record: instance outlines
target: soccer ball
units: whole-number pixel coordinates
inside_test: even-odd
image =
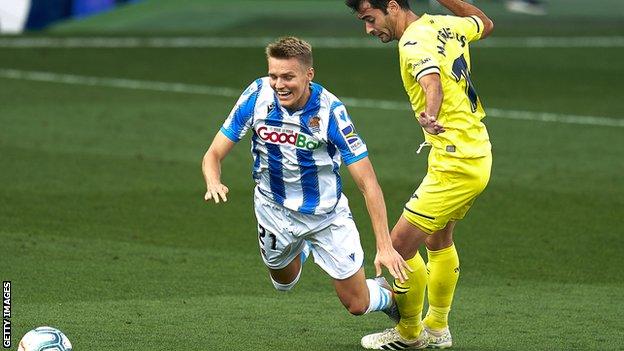
[[[66,336],[59,330],[51,327],[43,326],[30,331],[24,335],[19,344],[18,351],[72,351],[72,345]]]

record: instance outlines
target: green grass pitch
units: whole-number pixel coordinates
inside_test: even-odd
[[[390,326],[384,315],[350,316],[335,296],[330,279],[309,260],[298,286],[289,294],[274,291],[258,252],[252,204],[251,158],[246,137],[223,164],[223,182],[231,188],[227,205],[204,204],[200,159],[234,102],[235,97],[190,93],[8,78],[0,76],[0,278],[12,281],[13,351],[23,333],[37,326],[50,325],[65,331],[77,350],[360,350],[359,337]],[[487,189],[455,231],[462,269],[450,321],[457,350],[624,350],[624,261],[621,254],[624,248],[624,114],[624,46],[535,48],[517,47],[475,48],[472,55],[474,80],[485,107],[504,111],[486,118],[494,148],[493,176]],[[28,35],[59,38],[94,35],[112,37],[189,36],[226,37],[276,37],[287,33],[304,37],[364,37],[362,28],[340,1],[177,1],[151,0],[88,19],[55,26],[46,32]],[[0,48],[0,70],[189,84],[240,90],[267,71],[262,48]],[[347,106],[367,145],[386,198],[390,223],[394,223],[403,205],[425,174],[426,157],[414,153],[423,136],[410,111]],[[497,24],[494,40],[542,35],[564,38],[624,36],[621,1],[605,0],[595,6],[580,0],[551,0],[549,16],[538,18],[509,15],[498,2],[482,2]],[[319,48],[315,50],[316,80],[340,97],[404,101],[395,49]],[[344,169],[345,188],[365,247],[367,275],[373,274],[374,241],[362,197]],[[505,118],[505,110],[607,118],[607,124],[549,122]]]

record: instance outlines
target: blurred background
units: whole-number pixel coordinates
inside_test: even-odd
[[[275,34],[281,26],[295,24],[298,32],[315,34],[329,33],[333,36],[353,36],[353,34],[331,31],[343,27],[345,15],[342,1],[333,0],[251,1],[182,0],[174,3],[161,0],[11,0],[0,3],[0,32],[7,33],[35,32],[44,29],[54,33],[151,33],[155,32],[172,33],[203,33],[236,34],[254,27],[261,34]],[[613,35],[621,34],[624,17],[624,5],[621,1],[611,0],[586,1],[582,0],[475,0],[477,5],[502,24],[497,30],[497,35],[520,33],[534,33],[538,35],[568,34],[565,30],[577,29],[578,33]],[[439,6],[435,0],[412,0],[413,7],[420,12],[441,12]],[[323,25],[312,25],[323,18]],[[527,28],[506,28],[511,27],[531,27]],[[287,14],[286,18],[277,14]]]
[[[243,89],[253,80],[266,74],[265,44],[283,35],[296,35],[314,45],[316,80],[343,100],[367,145],[386,199],[391,224],[426,172],[426,156],[414,152],[424,137],[411,112],[400,80],[396,44],[383,45],[365,35],[363,25],[340,0],[177,0],[46,0],[0,0],[0,173],[0,278],[13,281],[13,348],[26,331],[43,324],[63,329],[77,350],[174,350],[359,350],[360,336],[390,326],[383,316],[351,317],[341,306],[326,275],[309,260],[297,289],[285,295],[274,291],[258,253],[252,203],[251,159],[248,138],[240,142],[223,164],[223,182],[230,187],[229,203],[217,206],[203,202],[204,185],[200,169],[202,155]],[[529,3],[475,0],[495,22],[494,35],[472,46],[472,78],[488,115],[485,120],[495,150],[491,183],[455,231],[462,271],[450,321],[457,350],[623,350],[624,279],[622,275],[624,240],[624,0],[547,0]],[[344,169],[344,185],[362,238],[368,275],[373,274],[374,240],[362,197]],[[435,2],[413,1],[416,13],[445,13]]]

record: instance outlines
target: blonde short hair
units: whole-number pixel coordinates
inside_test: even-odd
[[[271,57],[273,58],[284,59],[295,58],[308,67],[312,67],[313,63],[312,48],[310,44],[305,41],[295,37],[283,37],[274,42],[269,44],[266,48],[266,52],[267,58]]]

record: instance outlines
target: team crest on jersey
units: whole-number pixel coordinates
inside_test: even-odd
[[[345,128],[342,129],[341,132],[345,138],[345,139],[350,150],[353,151],[360,147],[363,144],[362,141],[356,132],[355,127],[351,124]]]
[[[313,133],[317,133],[320,132],[320,120],[319,116],[313,116],[308,123],[308,126]]]

